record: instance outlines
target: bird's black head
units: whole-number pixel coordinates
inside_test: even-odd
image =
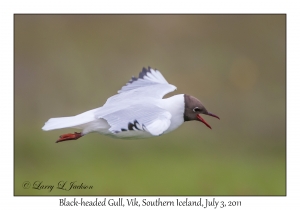
[[[211,128],[211,126],[199,115],[202,114],[208,115],[210,116],[220,119],[219,117],[207,111],[203,104],[196,98],[192,96],[185,94],[184,95],[184,101],[185,105],[184,116],[184,121],[188,121],[195,120],[200,121],[206,125],[207,127]]]

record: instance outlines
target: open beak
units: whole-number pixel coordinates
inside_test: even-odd
[[[219,120],[221,119],[217,116],[209,112],[205,115],[208,115],[219,119]]]
[[[199,115],[201,114],[197,114],[197,116],[198,120],[205,124],[205,125],[211,129],[211,126]],[[208,112],[206,115],[207,115],[220,119],[219,117],[213,114]]]

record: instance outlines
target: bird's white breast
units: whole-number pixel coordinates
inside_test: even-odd
[[[169,98],[164,99],[163,98],[159,104],[160,107],[170,112],[172,116],[170,127],[163,133],[167,133],[172,131],[178,128],[184,121],[184,106],[185,108],[184,101],[184,94],[178,94],[180,95],[176,95]]]

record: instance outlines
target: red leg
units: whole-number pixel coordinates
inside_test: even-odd
[[[72,140],[76,140],[81,137],[84,136],[79,132],[80,133],[75,132],[74,134],[70,133],[61,135],[60,138],[55,142],[58,143],[64,141]]]

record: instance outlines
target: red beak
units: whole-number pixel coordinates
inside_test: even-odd
[[[205,125],[211,129],[211,127],[200,115],[200,114],[195,115],[197,116],[198,120],[205,124]],[[219,117],[213,114],[208,112],[207,115],[220,119]]]

